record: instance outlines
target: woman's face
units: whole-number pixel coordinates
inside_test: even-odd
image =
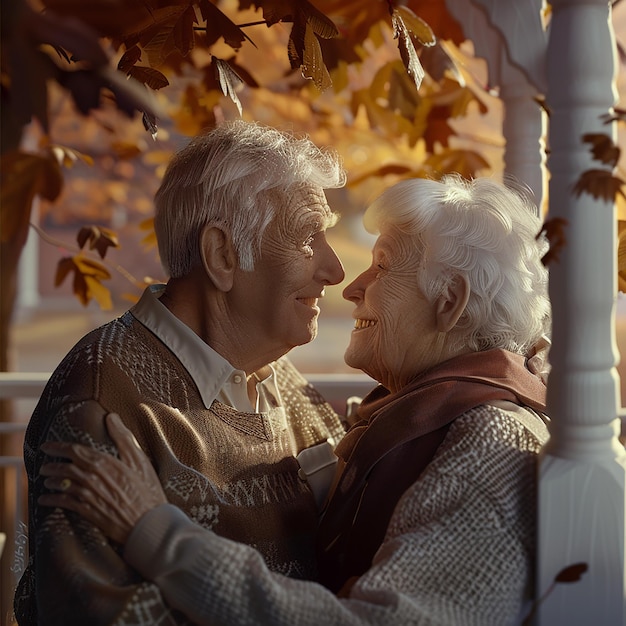
[[[343,297],[356,305],[353,314],[356,323],[344,358],[348,365],[362,370],[393,392],[402,388],[420,373],[439,362],[441,353],[437,346],[437,332],[435,305],[428,302],[417,285],[417,273],[422,254],[417,248],[412,238],[392,227],[382,229],[373,249],[371,265],[344,289]]]

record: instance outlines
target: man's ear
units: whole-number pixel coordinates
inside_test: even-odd
[[[237,256],[230,235],[221,227],[214,224],[209,224],[203,228],[200,237],[200,249],[203,266],[206,273],[216,287],[222,291],[226,292],[232,289],[234,273],[238,266]]]
[[[467,278],[457,275],[450,280],[443,291],[437,299],[435,305],[437,328],[439,332],[445,333],[451,331],[454,327],[465,309],[469,299],[470,291],[469,284]]]

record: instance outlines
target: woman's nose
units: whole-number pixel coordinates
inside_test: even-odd
[[[356,304],[362,300],[364,291],[367,284],[367,272],[363,272],[358,276],[349,284],[345,287],[342,294],[343,298]]]

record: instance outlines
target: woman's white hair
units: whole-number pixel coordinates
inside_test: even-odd
[[[543,335],[549,333],[551,312],[547,289],[548,275],[541,259],[548,245],[544,237],[539,237],[541,222],[529,191],[510,179],[505,186],[486,178],[468,181],[457,175],[447,175],[439,181],[420,179],[404,180],[385,191],[367,210],[364,219],[365,226],[372,233],[379,232],[383,225],[392,225],[413,237],[416,243],[415,254],[421,257],[416,284],[432,304],[455,276],[466,277],[470,287],[470,296],[465,310],[458,322],[452,340],[475,351],[498,347],[527,356]]]
[[[155,198],[155,229],[161,262],[170,277],[182,277],[201,261],[200,236],[204,226],[212,222],[221,224],[231,235],[238,257],[240,268],[251,271],[257,259],[264,232],[277,212],[288,207],[276,206],[292,186],[307,184],[325,189],[340,187],[345,183],[345,173],[335,152],[320,149],[309,140],[256,123],[238,120],[224,123],[207,133],[195,138],[171,159]]]

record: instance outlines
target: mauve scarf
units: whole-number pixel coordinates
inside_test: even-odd
[[[349,578],[363,574],[370,567],[373,556],[381,544],[392,513],[400,497],[416,480],[431,460],[454,420],[471,409],[494,401],[505,400],[544,413],[546,388],[541,379],[527,369],[525,357],[500,349],[469,353],[446,361],[418,376],[402,390],[393,394],[380,385],[366,396],[358,411],[358,419],[335,450],[339,460],[336,482],[323,512],[318,535],[318,556],[321,582],[336,593]]]

